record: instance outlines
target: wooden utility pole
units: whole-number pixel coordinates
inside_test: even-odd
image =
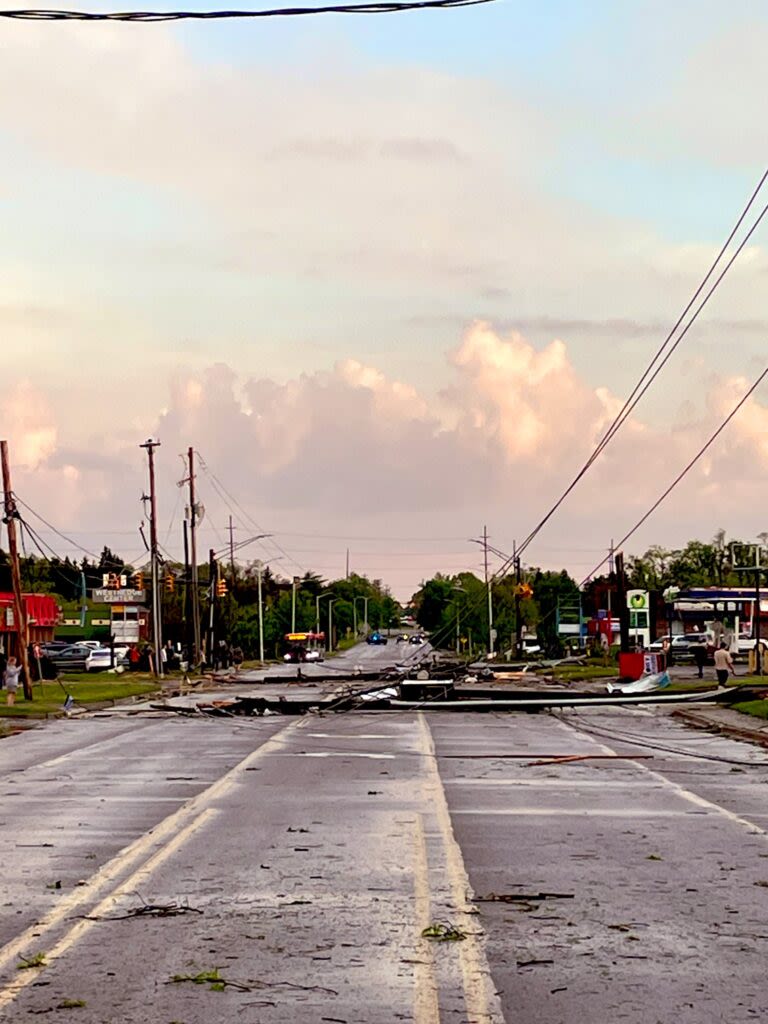
[[[0,443],[0,457],[2,464],[2,472],[4,496],[4,521],[7,527],[14,599],[14,615],[18,631],[19,659],[23,674],[23,691],[26,700],[33,701],[33,695],[28,656],[29,636],[27,616],[22,594],[18,550],[16,534],[16,520],[18,516],[15,500],[13,496],[8,451],[8,442],[3,439]]]
[[[190,517],[190,558],[191,580],[191,602],[194,650],[190,654],[190,660],[192,667],[198,667],[201,662],[202,653],[199,590],[196,535],[198,512],[195,491],[194,448],[188,447],[188,472]]]
[[[229,537],[230,559],[230,571],[232,582],[232,586],[234,587],[235,576],[234,557],[234,529],[232,516],[230,514],[228,523]]]
[[[485,583],[487,591],[488,617],[488,651],[490,656],[493,657],[495,652],[495,634],[493,618],[492,581],[489,575],[488,550],[488,541],[487,526],[483,526],[484,569]]]
[[[617,579],[617,601],[619,606],[618,610],[620,626],[620,649],[622,653],[630,652],[629,623],[629,610],[627,606],[627,584],[623,552],[614,552],[615,571]]]
[[[516,541],[513,541],[513,561],[515,573],[515,595],[514,599],[515,617],[515,658],[519,659],[522,655],[522,628],[521,605],[521,598],[520,589],[522,585],[522,574],[520,557],[516,554]]]
[[[162,624],[159,579],[159,559],[157,533],[157,514],[154,463],[154,449],[159,446],[161,442],[149,440],[139,446],[147,451],[149,472],[150,528],[151,577],[152,595],[153,636],[154,658],[154,673],[156,677],[163,677],[162,650]]]

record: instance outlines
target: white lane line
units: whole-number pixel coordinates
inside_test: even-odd
[[[289,732],[300,727],[300,720],[290,723],[249,754],[211,786],[195,796],[149,831],[140,836],[99,869],[84,885],[75,889],[57,903],[54,909],[0,949],[0,970],[33,947],[40,948],[44,936],[77,912],[83,913],[82,908],[100,895],[107,886],[118,881],[121,875],[145,857],[149,857],[166,843],[172,841],[175,834],[185,827],[188,820],[196,817],[213,802],[224,795],[253,762],[283,745]]]
[[[207,808],[177,833],[119,886],[105,897],[88,915],[95,918],[108,914],[114,907],[114,902],[119,898],[137,890],[161,864],[185,844],[196,831],[217,813],[212,809]],[[46,966],[51,966],[84,936],[96,924],[95,920],[80,919],[50,950],[46,950],[46,959],[51,962]],[[36,981],[46,967],[39,967],[19,972],[5,988],[0,990],[0,1009],[15,999],[24,988]]]
[[[313,758],[328,758],[332,757],[347,758],[358,758],[379,760],[380,759],[386,759],[395,760],[395,754],[385,753],[349,752],[339,751],[329,751],[327,752],[301,752],[297,754],[291,754],[288,756],[299,756]]]
[[[53,765],[64,763],[72,757],[85,755],[90,756],[91,752],[103,746],[107,746],[123,739],[133,739],[137,734],[155,727],[157,723],[153,722],[129,731],[124,731],[110,737],[79,746],[68,752],[47,760],[33,763],[23,768],[4,768],[0,774],[7,774],[13,782],[20,775]]]
[[[718,804],[706,799],[687,789],[680,784],[669,779],[640,761],[634,761],[637,768],[656,779],[684,799],[696,806],[716,812],[730,821],[748,829],[751,833],[757,833],[768,837],[768,832],[752,821],[737,814]],[[576,732],[607,753],[615,754],[612,749],[570,723],[558,719],[557,722],[560,727]]]
[[[705,811],[646,809],[641,807],[635,808],[602,809],[593,807],[585,808],[559,808],[521,807],[509,809],[488,808],[458,809],[453,811],[453,816],[479,816],[488,817],[492,816],[571,817],[662,818],[674,818],[696,814],[704,815]]]
[[[485,950],[485,936],[474,906],[468,903],[472,893],[461,850],[454,836],[450,814],[437,763],[433,738],[424,714],[419,711],[418,716],[424,764],[434,812],[442,841],[451,896],[457,912],[466,916],[462,923],[468,938],[456,943],[461,967],[467,1018],[471,1024],[505,1024],[500,1001],[495,990]]]
[[[413,994],[414,1024],[440,1024],[440,1015],[433,949],[429,940],[420,937],[417,945],[418,962],[414,963],[414,989]],[[431,924],[431,910],[430,887],[428,861],[423,816],[418,813],[414,824],[414,890],[416,927],[420,936],[423,930]]]

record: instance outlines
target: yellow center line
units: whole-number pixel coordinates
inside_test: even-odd
[[[415,964],[414,977],[414,1024],[440,1024],[440,1016],[433,950],[431,943],[426,939],[420,937],[418,946],[420,961]],[[416,925],[419,935],[431,924],[431,905],[428,861],[423,816],[417,813],[414,831],[414,885]]]
[[[452,899],[457,912],[465,917],[461,924],[467,936],[465,940],[456,942],[461,969],[468,1024],[505,1024],[500,1001],[496,994],[485,950],[485,936],[475,909],[468,901],[473,895],[460,847],[454,836],[450,813],[438,767],[433,738],[424,714],[418,713],[422,752],[435,815],[443,846],[447,873]]]

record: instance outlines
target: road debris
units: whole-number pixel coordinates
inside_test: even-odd
[[[424,928],[421,932],[421,937],[440,942],[461,941],[467,939],[467,934],[455,926],[436,922]]]

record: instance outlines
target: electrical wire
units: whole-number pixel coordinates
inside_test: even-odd
[[[615,548],[620,549],[625,542],[640,528],[706,452],[766,377],[768,373],[767,366],[749,388],[728,415],[711,435],[705,443],[645,513],[635,524],[616,544]],[[610,554],[604,557],[582,582],[579,586],[584,586],[594,575],[610,558]]]
[[[0,17],[7,19],[43,21],[132,22],[150,23],[189,20],[204,20],[254,19],[325,14],[377,14],[398,13],[426,9],[446,9],[473,6],[494,2],[494,0],[388,0],[388,2],[374,2],[355,4],[328,5],[313,7],[289,7],[258,10],[237,10],[231,9],[204,11],[166,11],[90,12],[77,10],[35,9],[0,10]]]
[[[674,342],[672,340],[679,328],[712,277],[768,178],[768,169],[766,169],[713,262],[691,298],[649,363],[623,405],[587,460],[570,483],[542,518],[521,543],[516,554],[521,555],[574,489],[617,433],[652,385],[656,378],[695,322],[726,275],[756,230],[768,210],[768,203],[764,206],[737,248],[711,286],[687,323]]]
[[[629,733],[604,727],[587,726],[583,724],[583,719],[575,714],[566,716],[556,711],[550,711],[551,715],[575,730],[611,739],[619,739],[641,747],[659,750],[665,752],[694,759],[698,759],[753,768],[768,768],[768,760],[759,762],[730,758],[724,756],[692,751],[659,743],[648,738],[641,738]],[[574,717],[579,724],[573,724]]]
[[[70,546],[79,550],[98,561],[100,556],[74,541],[56,528],[28,504],[14,494],[15,501],[20,504],[30,512],[57,536],[67,542]]]
[[[260,533],[270,533],[261,524],[257,522],[251,514],[247,512],[216,475],[212,471],[203,457],[198,450],[198,458],[205,472],[222,499],[235,517],[240,519],[241,525],[245,525],[242,516]],[[272,543],[288,561],[293,563],[301,572],[305,573],[305,568],[290,555],[274,538],[270,537]],[[231,506],[230,501],[240,510],[241,516],[237,515]],[[278,563],[282,559],[275,559]]]

